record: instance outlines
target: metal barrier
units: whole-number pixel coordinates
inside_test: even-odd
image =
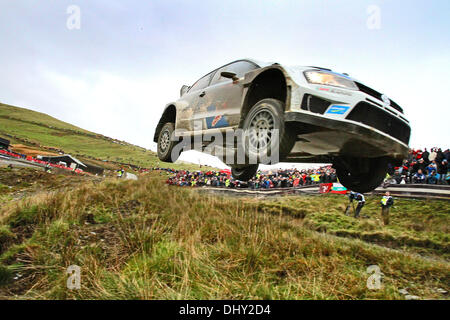
[[[384,194],[388,190],[392,196],[408,198],[427,199],[435,199],[450,200],[450,186],[440,185],[412,184],[404,184],[402,185],[391,185],[384,187],[380,187],[367,194],[378,195]],[[236,188],[214,187],[200,187],[196,189],[212,192],[225,193],[246,196],[273,196],[287,194],[319,194],[320,185],[307,185],[309,186],[292,187],[288,188],[262,189]]]

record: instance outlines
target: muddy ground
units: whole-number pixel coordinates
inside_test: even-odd
[[[0,196],[7,196],[13,199],[22,198],[25,196],[38,192],[59,190],[62,188],[71,188],[87,181],[101,181],[101,178],[97,177],[81,175],[76,174],[59,172],[47,173],[41,169],[27,168],[0,168]]]

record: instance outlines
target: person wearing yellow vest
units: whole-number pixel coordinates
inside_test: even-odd
[[[382,209],[381,214],[384,226],[389,224],[389,212],[390,208],[394,203],[394,201],[392,197],[389,192],[386,192],[382,199],[381,200],[381,207]]]
[[[320,175],[316,174],[312,174],[311,176],[311,180],[316,183],[318,183],[320,180]]]
[[[230,183],[230,179],[226,179],[225,184],[226,187],[229,187]]]

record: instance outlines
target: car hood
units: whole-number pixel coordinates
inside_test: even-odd
[[[289,66],[281,65],[289,74],[295,82],[301,81],[302,83],[304,80],[304,71],[311,70],[315,70],[327,72],[343,77],[355,82],[359,82],[358,80],[347,75],[340,73],[327,69],[311,66]]]
[[[305,78],[304,77],[303,72],[309,70],[321,70],[335,74],[346,78],[352,81],[359,82],[358,80],[347,75],[341,73],[335,72],[329,69],[312,66],[294,66],[286,65],[274,62],[265,62],[253,59],[246,59],[255,63],[263,68],[273,65],[278,65],[282,67],[290,76],[294,82],[300,83],[304,82]]]

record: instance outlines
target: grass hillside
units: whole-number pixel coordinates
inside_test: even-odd
[[[48,115],[26,109],[3,104],[0,103],[0,137],[4,137],[11,140],[11,143],[15,143],[27,146],[31,148],[41,150],[46,152],[60,150],[82,159],[87,159],[106,160],[111,162],[124,163],[128,163],[143,167],[164,166],[170,166],[167,164],[161,163],[157,157],[156,153],[141,147],[137,146],[82,129],[54,118]],[[171,164],[170,167],[177,168],[186,167],[186,164]],[[25,148],[21,147],[18,151],[20,152]],[[36,154],[35,149],[31,153]]]
[[[8,200],[0,209],[0,297],[19,299],[39,298],[44,299],[404,299],[399,289],[407,289],[409,293],[424,298],[446,298],[437,288],[449,291],[450,265],[445,259],[432,259],[400,250],[394,250],[359,240],[315,231],[312,225],[320,223],[328,229],[360,230],[337,212],[330,203],[336,200],[329,197],[308,197],[295,199],[298,204],[294,205],[293,198],[260,201],[203,194],[193,189],[165,185],[166,174],[152,173],[141,177],[139,181],[128,181],[108,179],[101,182],[87,181],[69,189],[55,192],[35,193],[19,200]],[[366,285],[369,276],[366,272],[369,265],[378,265],[383,273],[382,289],[370,291]],[[81,290],[66,289],[66,268],[71,265],[81,266]],[[408,205],[398,204],[405,216],[402,221],[412,223],[415,219],[409,217]],[[426,226],[425,218],[423,227],[426,232],[444,232],[437,227]],[[339,222],[326,221],[329,214],[339,215]],[[437,221],[448,224],[448,220],[436,216]],[[338,206],[342,206],[345,201],[337,199]],[[324,216],[323,221],[314,215]]]

